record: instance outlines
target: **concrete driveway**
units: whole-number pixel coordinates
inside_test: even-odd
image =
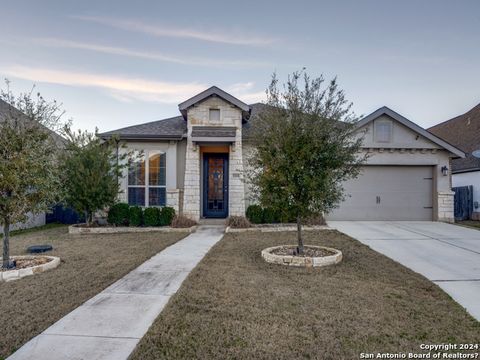
[[[407,221],[390,222],[380,221],[328,221],[329,226],[357,239],[363,243],[409,268],[421,274],[438,285],[478,320],[480,321],[480,231],[455,225],[437,222]]]

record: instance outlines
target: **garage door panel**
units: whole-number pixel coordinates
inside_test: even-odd
[[[327,218],[333,220],[432,220],[432,167],[424,166],[420,167],[410,166],[365,166],[360,176],[356,179],[346,182],[344,186],[347,197],[345,201],[331,214]]]

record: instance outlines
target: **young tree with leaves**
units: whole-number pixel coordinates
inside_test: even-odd
[[[63,113],[59,104],[46,101],[39,93],[35,94],[31,92],[15,96],[10,89],[8,80],[5,89],[0,92],[0,223],[3,227],[3,254],[2,268],[11,268],[14,263],[10,260],[9,241],[10,229],[13,224],[26,221],[29,213],[34,215],[46,211],[59,200],[61,192],[57,157],[59,148],[63,146],[62,139],[53,130],[58,129],[62,124],[61,120]]]
[[[119,192],[119,179],[126,164],[128,152],[119,152],[119,142],[114,138],[104,142],[95,134],[84,131],[75,132],[67,127],[65,131],[68,143],[62,155],[61,167],[64,186],[66,203],[80,213],[84,214],[87,225],[92,225],[93,216],[96,212],[112,205],[116,202]]]
[[[277,211],[285,217],[295,217],[297,224],[298,254],[304,254],[304,247],[302,235],[302,220],[313,215],[327,213],[336,207],[344,198],[344,189],[342,185],[346,180],[356,177],[365,158],[361,153],[362,138],[356,134],[355,122],[358,120],[351,110],[352,104],[347,101],[343,90],[339,89],[336,78],[330,81],[326,86],[323,77],[311,79],[303,70],[289,76],[286,84],[280,89],[275,73],[267,90],[267,102],[253,124],[251,137],[253,150],[249,160],[251,172],[249,177],[255,194],[260,203]]]

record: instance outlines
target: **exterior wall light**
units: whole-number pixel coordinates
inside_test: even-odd
[[[448,174],[448,168],[447,166],[443,166],[441,167],[441,171],[443,175],[443,176],[447,176]]]

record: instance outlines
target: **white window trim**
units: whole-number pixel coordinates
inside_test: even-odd
[[[128,198],[128,192],[129,188],[141,188],[144,190],[145,198],[145,203],[142,207],[160,207],[167,206],[166,182],[167,180],[167,154],[165,151],[154,149],[144,149],[140,150],[136,149],[132,149],[135,151],[142,152],[144,157],[145,165],[145,185],[129,185],[129,169],[127,169],[127,183],[126,181],[127,187],[127,203],[129,203]],[[160,154],[165,154],[165,185],[149,185],[149,165],[150,161],[149,160],[150,152],[157,152]],[[149,188],[165,188],[165,205],[150,205],[149,192]]]
[[[374,141],[378,143],[388,143],[392,142],[393,138],[393,122],[390,120],[376,120],[374,123]],[[390,128],[389,136],[388,140],[379,140],[378,137],[377,130],[377,126],[380,124],[388,124]]]

